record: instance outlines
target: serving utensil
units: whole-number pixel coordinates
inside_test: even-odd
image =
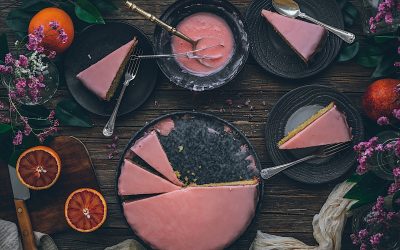
[[[109,119],[103,130],[103,135],[108,137],[113,135],[114,128],[115,126],[115,122],[119,107],[121,103],[124,93],[130,82],[136,78],[140,64],[141,60],[140,58],[132,57],[129,60],[129,62],[126,73],[125,73],[123,86],[119,96],[116,104],[110,118]],[[139,48],[139,50],[137,46],[132,54],[137,55],[142,55],[143,51]]]
[[[132,56],[136,58],[147,59],[161,58],[180,57],[186,57],[190,59],[209,59],[213,60],[214,59],[218,59],[222,57],[222,55],[213,55],[215,56],[207,55],[195,55],[195,53],[212,48],[218,47],[223,45],[218,44],[220,45],[216,45],[208,46],[204,48],[194,50],[186,52],[178,53],[167,54],[149,55],[134,55]]]
[[[272,4],[276,11],[283,15],[288,17],[295,18],[299,17],[305,19],[321,26],[333,33],[346,42],[350,44],[354,42],[355,40],[355,36],[353,33],[346,31],[333,27],[313,18],[302,12],[301,11],[299,6],[295,1],[291,0],[272,0]]]
[[[268,179],[285,170],[293,166],[302,162],[308,161],[312,159],[321,158],[325,158],[330,157],[348,148],[349,148],[350,144],[349,142],[346,142],[342,143],[334,144],[322,147],[314,154],[305,157],[292,162],[265,169],[261,170],[261,177],[264,179]]]
[[[23,249],[28,250],[35,250],[37,249],[34,237],[33,232],[31,221],[29,215],[25,202],[27,200],[30,198],[30,193],[28,188],[22,184],[20,180],[17,177],[16,170],[13,166],[8,165],[12,189],[14,197],[14,201],[16,210],[17,217],[23,245]]]

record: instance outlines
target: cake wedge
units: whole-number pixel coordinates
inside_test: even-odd
[[[125,159],[123,166],[121,168],[121,172],[120,176],[118,180],[118,195],[130,195],[153,194],[158,194],[165,193],[181,189],[180,187],[175,185],[168,181],[148,171],[137,165],[129,160]]]
[[[312,147],[345,142],[353,140],[352,139],[351,129],[348,124],[345,115],[337,109],[336,104],[332,102],[327,106],[320,110],[315,114],[290,132],[283,139],[278,142],[279,149],[294,149]]]
[[[117,49],[100,60],[86,69],[77,74],[77,78],[81,81],[84,86],[100,98],[100,99],[108,101],[112,98],[119,84],[124,71],[126,65],[129,60],[130,56],[134,49],[137,44],[137,39],[135,38],[130,41]]]
[[[131,147],[131,151],[132,151],[143,160],[158,172],[174,184],[179,186],[183,186],[183,184],[177,177],[170,162],[169,161],[167,156],[158,138],[157,132],[153,130],[135,142],[135,144]]]
[[[281,15],[277,13],[266,10],[262,10],[261,15],[271,24],[274,29],[293,50],[303,61],[307,63],[313,56],[318,50],[323,40],[327,33],[327,31],[321,26]]]

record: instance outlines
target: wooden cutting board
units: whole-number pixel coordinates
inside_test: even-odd
[[[60,177],[52,187],[46,190],[36,191],[30,190],[31,198],[26,202],[29,212],[33,230],[49,234],[63,231],[69,228],[64,216],[64,205],[66,200],[70,193],[79,188],[89,187],[100,191],[94,169],[88,151],[82,142],[76,138],[71,136],[60,136],[54,138],[49,147],[53,148],[60,156],[62,165]],[[0,163],[0,179],[2,186],[0,193],[0,218],[16,222],[12,191],[9,178],[7,165]]]

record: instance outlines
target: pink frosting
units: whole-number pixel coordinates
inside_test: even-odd
[[[279,147],[281,149],[291,149],[302,148],[325,145],[338,143],[350,141],[352,139],[351,130],[348,125],[346,119],[345,115],[338,111],[337,107],[335,106],[320,117]]]
[[[129,224],[136,234],[151,245],[154,249],[173,250],[211,250],[222,249],[226,247],[236,239],[247,227],[250,223],[255,213],[258,194],[257,185],[250,185],[246,186],[191,187],[141,200],[131,202],[123,203],[124,214]]]
[[[316,51],[318,48],[320,43],[326,32],[324,28],[320,26],[296,19],[287,17],[267,10],[262,10],[262,14],[272,25],[285,39],[291,46],[294,49],[305,59],[308,61]]]
[[[122,167],[120,176],[118,182],[118,191],[119,195],[127,195],[150,194],[156,194],[170,192],[181,188],[160,177],[154,174],[149,172],[137,165],[128,160],[125,159],[124,164]]]
[[[175,125],[173,120],[170,118],[165,118],[157,123],[154,127],[154,129],[158,131],[161,135],[166,136],[168,136],[170,132],[174,129]]]
[[[121,65],[128,54],[135,40],[132,40],[111,53],[96,63],[92,65],[88,68],[79,73],[76,77],[91,91],[99,97],[105,101],[107,93],[108,92],[117,73]]]
[[[135,142],[135,143],[131,149],[134,153],[146,162],[157,171],[173,183],[180,186],[183,186],[183,184],[177,177],[158,138],[156,131],[152,131],[143,137]]]

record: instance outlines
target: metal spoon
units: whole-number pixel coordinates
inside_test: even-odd
[[[196,53],[205,50],[221,46],[223,45],[213,45],[207,47],[190,51],[186,52],[169,54],[165,54],[147,55],[133,55],[133,57],[144,59],[152,59],[161,58],[180,57],[186,57],[190,59],[204,59],[213,60],[218,59],[222,57],[222,55],[196,55]]]
[[[329,31],[333,33],[346,42],[350,44],[354,42],[355,38],[355,36],[353,33],[349,32],[333,27],[315,19],[302,12],[301,11],[298,4],[295,1],[291,0],[273,0],[272,3],[274,7],[279,13],[288,17],[294,18],[299,17],[310,21],[323,27]]]

